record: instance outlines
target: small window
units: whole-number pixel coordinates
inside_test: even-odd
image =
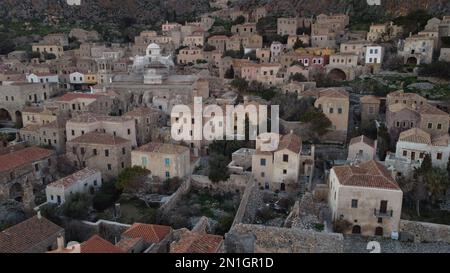
[[[105,157],[109,157],[109,150],[105,150]]]
[[[107,169],[110,170],[112,169],[111,164],[107,164]]]
[[[428,123],[428,129],[432,129],[432,123]]]
[[[407,157],[405,156],[407,156],[407,151],[405,149],[403,152],[403,156]]]
[[[358,200],[356,199],[352,199],[351,203],[351,207],[354,208],[358,208]]]
[[[283,157],[283,162],[288,162],[289,158],[290,157],[286,154],[284,154]]]
[[[442,153],[437,153],[437,160],[442,160]]]
[[[261,167],[262,166],[266,166],[266,159],[261,159],[260,162]]]
[[[283,174],[287,174],[287,170],[285,169],[283,169]]]

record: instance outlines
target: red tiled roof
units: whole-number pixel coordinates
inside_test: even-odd
[[[88,99],[96,99],[102,95],[97,94],[87,93],[80,93],[70,92],[72,93],[67,93],[57,99],[57,101],[66,102],[81,98]]]
[[[172,244],[170,252],[173,253],[217,253],[223,241],[223,237],[218,235],[206,234],[199,234],[188,231],[184,233],[179,241]]]
[[[95,144],[106,145],[117,145],[125,143],[131,141],[122,138],[105,133],[95,132],[90,132],[75,138],[68,142],[79,143]]]
[[[387,168],[380,163],[372,160],[373,161],[367,161],[362,163],[358,166],[344,165],[346,166],[338,166],[332,167],[341,185],[374,188],[386,189],[395,190],[400,190],[400,188],[393,178],[391,174]]]
[[[80,252],[83,253],[124,253],[121,249],[97,235],[93,235],[91,238],[81,244]]]
[[[169,226],[157,225],[149,224],[135,223],[122,234],[123,237],[134,238],[143,238],[147,242],[153,243],[157,243],[164,239],[171,231],[171,227]]]
[[[189,151],[189,148],[181,145],[172,144],[168,143],[151,142],[149,143],[139,147],[136,151],[143,152],[158,153],[169,154],[182,154]]]
[[[302,141],[301,141],[300,137],[299,137],[293,133],[289,133],[291,134],[284,135],[280,140],[278,150],[287,149],[295,153],[300,153]]]
[[[29,147],[21,150],[2,155],[0,155],[0,172],[12,170],[23,165],[31,163],[51,156],[55,153],[54,151],[38,147]]]
[[[356,137],[351,139],[350,141],[350,145],[362,142],[372,147],[374,147],[374,140],[371,139],[363,135]]]
[[[43,217],[35,216],[0,232],[0,252],[5,253],[24,253],[29,249],[45,241],[50,237],[64,232],[64,229]]]

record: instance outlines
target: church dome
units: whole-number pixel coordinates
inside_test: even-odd
[[[152,50],[158,49],[159,51],[160,47],[159,45],[155,43],[152,43],[146,48]]]

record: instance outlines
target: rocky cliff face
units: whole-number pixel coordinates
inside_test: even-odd
[[[4,18],[13,18],[29,20],[31,19],[44,20],[51,18],[56,18],[67,21],[86,20],[91,20],[94,22],[101,20],[116,21],[125,18],[135,18],[138,22],[153,23],[168,19],[175,20],[187,20],[195,16],[203,13],[209,11],[209,1],[205,0],[105,0],[82,0],[82,6],[68,6],[65,0],[0,0],[0,16]]]
[[[240,0],[237,4],[245,8],[250,8],[253,6],[266,4],[269,9],[275,11],[289,11],[303,15],[307,15],[334,12],[334,13],[343,12],[348,12],[351,14],[354,12],[360,12],[374,9],[374,6],[369,6],[365,0]],[[405,15],[416,10],[421,9],[429,11],[429,13],[437,15],[448,14],[450,13],[450,0],[381,0],[381,6],[375,8],[394,16]]]

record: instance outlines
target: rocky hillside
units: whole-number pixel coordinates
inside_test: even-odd
[[[106,0],[82,0],[82,6],[68,6],[65,0],[0,0],[0,17],[9,19],[30,20],[34,19],[41,20],[56,20],[68,22],[82,21],[99,22],[105,21],[112,22],[116,22],[126,18],[131,18],[136,19],[138,23],[157,23],[168,19],[173,20],[182,21],[191,19],[198,15],[208,11],[210,9],[208,0]]]
[[[357,16],[361,14],[361,12],[367,12],[375,10],[379,10],[380,12],[387,13],[392,16],[398,16],[405,15],[413,11],[421,9],[426,10],[435,15],[450,14],[450,0],[381,0],[381,6],[377,7],[369,6],[365,0],[240,0],[237,4],[247,9],[250,9],[256,5],[266,5],[270,10],[275,11],[294,13],[305,15],[318,14],[324,12],[328,13],[332,12],[336,13],[341,12],[347,12]]]

